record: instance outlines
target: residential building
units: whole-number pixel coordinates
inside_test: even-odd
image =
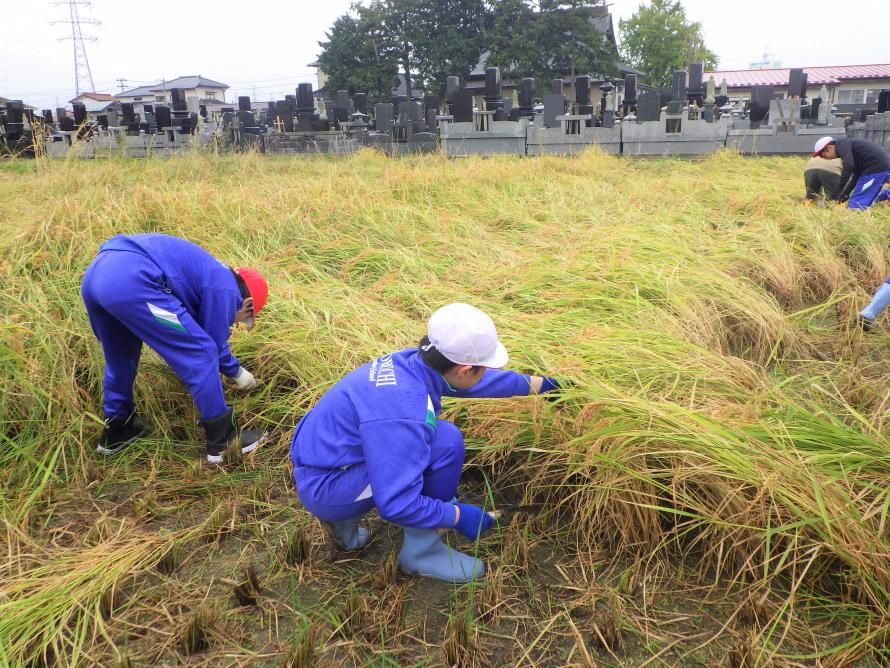
[[[804,67],[807,77],[807,95],[810,99],[818,96],[823,85],[827,88],[829,100],[837,107],[839,113],[851,113],[858,109],[876,108],[878,93],[883,89],[890,89],[890,64]],[[774,85],[778,94],[786,92],[789,79],[790,68],[769,68],[768,69],[724,70],[704,73],[704,81],[713,76],[718,88],[725,79],[730,98],[735,100],[750,99],[752,87],[756,85]]]
[[[106,113],[110,107],[118,102],[117,98],[113,95],[109,94],[91,92],[87,92],[79,95],[73,99],[69,100],[69,104],[80,103],[84,105],[89,116],[94,117],[99,114]]]
[[[230,86],[204,77],[200,75],[178,77],[170,80],[163,80],[157,84],[127,90],[115,96],[118,101],[131,103],[136,107],[141,107],[146,104],[155,105],[170,105],[172,101],[171,90],[175,88],[185,89],[185,97],[191,108],[197,111],[198,105],[205,105],[212,108],[228,106],[225,99],[225,92]]]

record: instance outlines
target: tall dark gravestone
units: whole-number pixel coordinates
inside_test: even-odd
[[[187,111],[187,104],[184,89],[178,88],[173,88],[171,91],[171,106],[173,111],[178,112],[183,112]]]
[[[681,113],[686,100],[686,72],[682,70],[673,71],[671,91],[671,99],[668,105],[668,113],[676,115]]]
[[[703,82],[703,63],[690,63],[687,68],[687,87],[686,98],[688,103],[702,108],[704,99]]]
[[[454,122],[473,122],[473,109],[474,105],[472,92],[465,90],[459,90],[455,96],[454,102],[452,106],[452,113]]]
[[[543,126],[549,128],[558,127],[559,123],[556,119],[557,116],[565,115],[566,109],[566,98],[562,93],[546,95],[543,101],[544,108],[543,115]]]
[[[486,111],[496,111],[495,118],[501,120],[498,116],[502,111],[503,107],[502,86],[500,69],[497,67],[487,67],[485,70],[485,93],[484,97]]]
[[[43,122],[47,125],[52,125],[54,121],[53,120],[52,110],[44,109],[42,113]]]
[[[885,113],[890,111],[890,89],[882,89],[878,95],[877,112],[880,113]]]
[[[368,111],[367,102],[367,95],[364,93],[356,93],[353,97],[353,102],[354,108],[356,113],[360,114],[367,115]]]
[[[238,110],[243,112],[244,111],[252,111],[251,100],[249,96],[238,96]]]
[[[802,68],[794,68],[790,70],[789,74],[788,97],[795,97],[806,98],[806,74]]]
[[[551,82],[551,94],[556,95],[564,95],[564,79],[552,79]]]
[[[78,127],[82,126],[87,120],[87,113],[86,108],[84,104],[79,102],[72,104],[75,125]]]
[[[590,101],[590,97],[591,77],[586,76],[576,76],[575,82],[576,113],[583,115],[593,115],[593,107]]]
[[[624,96],[622,106],[622,115],[627,116],[635,111],[637,102],[637,83],[635,74],[626,74],[624,82]]]
[[[650,121],[659,121],[662,106],[661,93],[657,90],[647,90],[639,93],[637,102],[636,113],[637,121],[641,122]]]
[[[770,104],[774,96],[774,86],[754,86],[752,89],[749,114],[750,127],[757,130],[768,117]]]
[[[392,103],[379,103],[375,105],[375,130],[379,133],[389,133],[392,129],[394,110]]]
[[[159,130],[172,126],[172,120],[170,108],[165,105],[159,105],[154,107],[154,112],[156,125]],[[122,109],[122,115],[124,113]]]
[[[312,83],[300,83],[297,88],[295,100],[295,111],[299,114],[311,114],[315,113],[315,107]]]
[[[446,78],[445,91],[445,99],[447,104],[450,105],[454,103],[457,92],[460,90],[460,79],[456,76],[449,76]]]

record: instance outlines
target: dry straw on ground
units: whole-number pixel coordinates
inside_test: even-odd
[[[890,478],[888,321],[866,338],[852,324],[856,312],[890,271],[890,208],[860,214],[800,205],[802,159],[753,159],[724,154],[696,161],[627,161],[591,152],[577,158],[447,160],[432,156],[394,160],[366,152],[347,159],[196,156],[171,160],[0,164],[0,288],[5,315],[0,323],[2,548],[7,557],[0,567],[0,665],[144,665],[187,661],[192,665],[394,665],[481,662],[493,665],[815,665],[872,665],[890,637]],[[457,420],[467,436],[472,498],[545,504],[544,515],[483,540],[482,552],[497,573],[498,585],[465,588],[456,609],[449,588],[398,577],[381,589],[370,584],[399,534],[383,525],[371,550],[357,557],[318,550],[323,534],[299,506],[287,481],[287,452],[291,428],[331,383],[353,367],[390,350],[417,344],[431,310],[454,299],[474,303],[493,315],[517,369],[554,374],[575,384],[554,406],[535,399],[447,403],[445,416]],[[232,397],[240,417],[271,430],[269,445],[227,472],[200,466],[201,438],[188,395],[157,356],[144,352],[136,396],[154,434],[113,461],[91,451],[98,430],[103,359],[80,302],[79,280],[101,241],[115,233],[161,231],[193,239],[228,263],[256,265],[270,277],[271,299],[253,333],[235,332],[232,349],[264,383],[250,398]],[[263,574],[263,595],[256,605],[239,606],[230,583],[246,558]],[[453,609],[465,610],[473,649],[471,657],[454,624]],[[199,610],[214,610],[212,624],[192,628]]]

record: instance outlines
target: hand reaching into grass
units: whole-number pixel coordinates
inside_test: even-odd
[[[248,392],[254,389],[258,385],[256,378],[248,371],[242,367],[240,367],[238,373],[232,378],[238,390],[244,392]]]

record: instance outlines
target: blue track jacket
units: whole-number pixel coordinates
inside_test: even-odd
[[[235,377],[240,367],[239,361],[231,353],[228,340],[236,313],[244,303],[232,269],[199,246],[189,241],[164,234],[150,233],[131,235],[116,235],[102,244],[99,251],[126,251],[138,253],[148,258],[158,266],[166,279],[166,288],[182,302],[188,312],[215,343],[218,351],[219,371],[229,377]],[[121,284],[123,290],[129,277],[121,276]]]
[[[354,370],[330,388],[298,424],[291,443],[291,457],[295,467],[305,466],[330,470],[365,463],[377,508],[383,520],[414,528],[450,527],[454,522],[453,504],[421,495],[423,475],[429,464],[431,443],[441,406],[441,396],[468,398],[524,396],[530,394],[530,377],[513,371],[486,369],[480,381],[470,390],[451,389],[442,376],[423,362],[416,347],[380,357]]]

